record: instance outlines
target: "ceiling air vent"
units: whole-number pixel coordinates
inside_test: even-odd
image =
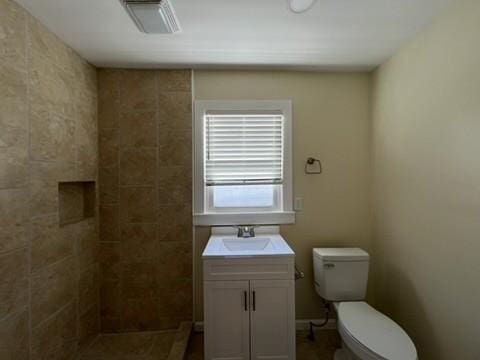
[[[169,0],[149,0],[120,0],[140,31],[149,34],[167,34],[180,32],[181,30],[179,23],[174,10]]]

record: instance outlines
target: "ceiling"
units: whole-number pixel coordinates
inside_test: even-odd
[[[187,67],[200,68],[270,68],[320,70],[349,70],[372,69],[388,58],[406,41],[432,20],[450,0],[318,0],[311,10],[302,14],[295,14],[289,11],[286,0],[171,0],[183,29],[183,33],[172,35],[148,35],[139,32],[118,0],[16,0],[92,64],[100,66],[151,68]]]

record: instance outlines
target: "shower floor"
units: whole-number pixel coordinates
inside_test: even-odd
[[[113,334],[103,334],[99,336],[79,358],[79,360],[160,360],[167,359],[174,343],[177,332],[175,329],[170,331],[148,332]]]
[[[177,330],[170,331],[148,332],[113,334],[101,334],[79,358],[79,360],[166,360],[170,354],[172,359],[171,349],[174,348],[175,342],[178,341]],[[307,339],[308,331],[297,331],[297,360],[328,360],[333,359],[335,350],[340,347],[340,340],[336,331],[332,330],[316,331],[316,341],[312,342]],[[203,333],[198,333],[192,332],[184,360],[203,360]]]

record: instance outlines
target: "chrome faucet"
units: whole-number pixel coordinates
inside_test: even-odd
[[[237,236],[238,237],[246,238],[255,237],[255,235],[254,226],[250,225],[243,225],[239,226],[234,226],[238,229]]]

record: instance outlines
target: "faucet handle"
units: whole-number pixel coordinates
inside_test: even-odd
[[[238,237],[248,238],[249,237],[255,237],[255,233],[254,228],[256,226],[248,225],[242,225],[238,226],[234,226],[238,229],[237,236]]]

